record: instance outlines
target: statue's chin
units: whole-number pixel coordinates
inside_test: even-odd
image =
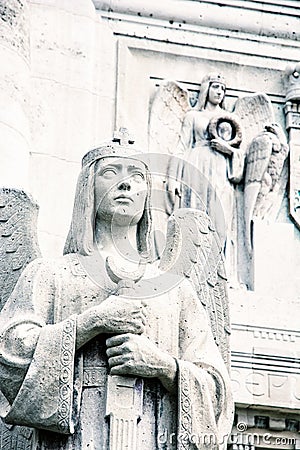
[[[121,227],[128,227],[132,226],[137,225],[141,218],[142,218],[143,212],[143,211],[134,212],[134,215],[130,209],[131,208],[127,208],[125,204],[124,208],[123,206],[118,207],[114,212],[110,219],[111,227],[113,231],[114,226]]]

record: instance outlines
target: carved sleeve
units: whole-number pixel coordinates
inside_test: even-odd
[[[73,383],[76,333],[76,317],[71,317],[57,324],[53,324],[53,301],[55,297],[54,282],[54,275],[48,273],[47,266],[41,260],[32,263],[23,273],[12,295],[1,314],[0,355],[0,375],[1,389],[7,400],[6,411],[0,411],[6,422],[16,424],[36,427],[64,433],[72,432]]]
[[[234,151],[231,158],[228,159],[228,179],[233,183],[239,183],[242,179],[244,171],[245,156],[242,150],[238,148],[239,149],[234,149]]]

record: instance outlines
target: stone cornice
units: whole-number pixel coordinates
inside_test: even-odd
[[[295,1],[289,1],[283,7],[278,0],[258,2],[247,0],[243,1],[239,0],[229,0],[221,2],[214,0],[199,1],[177,0],[166,0],[162,1],[152,0],[145,0],[142,2],[139,0],[93,0],[97,10],[104,12],[107,18],[108,13],[112,18],[117,14],[121,14],[125,16],[135,16],[146,19],[167,21],[170,24],[185,24],[203,27],[208,27],[232,31],[238,31],[263,36],[277,37],[296,40],[300,40],[300,10]]]

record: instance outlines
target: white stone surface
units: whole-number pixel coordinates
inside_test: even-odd
[[[26,0],[22,5],[17,6],[12,2],[7,2],[6,8],[3,12],[5,20],[1,20],[0,43],[0,56],[2,63],[0,69],[0,132],[1,136],[0,151],[1,155],[0,174],[0,185],[6,187],[14,187],[28,189],[28,171],[29,153],[31,145],[30,138],[29,109],[30,76],[29,57],[29,12]]]
[[[57,158],[50,155],[33,154],[31,158],[30,174],[31,186],[33,192],[35,192],[35,198],[40,207],[38,220],[39,240],[42,254],[47,255],[61,255],[70,224],[72,211],[74,194],[76,185],[77,175],[80,169],[80,162],[72,162]]]
[[[253,260],[254,268],[254,289],[257,294],[278,297],[282,297],[291,298],[300,292],[299,258],[300,248],[300,242],[296,237],[298,233],[295,234],[295,226],[291,223],[268,223],[258,220],[254,222],[253,232],[254,248],[254,256]]]

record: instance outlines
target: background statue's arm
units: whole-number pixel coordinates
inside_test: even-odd
[[[228,179],[233,183],[237,184],[242,180],[244,172],[245,159],[245,155],[242,150],[242,149],[237,148],[239,149],[234,149],[234,151],[231,158],[228,162]]]
[[[240,148],[236,148],[221,139],[213,139],[210,141],[210,145],[213,150],[228,156],[228,164],[227,175],[229,180],[233,183],[239,183],[243,177],[245,156],[243,152]]]
[[[192,110],[187,112],[183,120],[178,145],[176,150],[177,151],[173,153],[177,156],[183,155],[185,152],[191,148],[193,143],[194,129],[194,110],[193,112]]]
[[[232,157],[235,152],[236,149],[226,142],[219,138],[215,138],[210,140],[210,147],[214,150],[219,152],[230,157]]]

